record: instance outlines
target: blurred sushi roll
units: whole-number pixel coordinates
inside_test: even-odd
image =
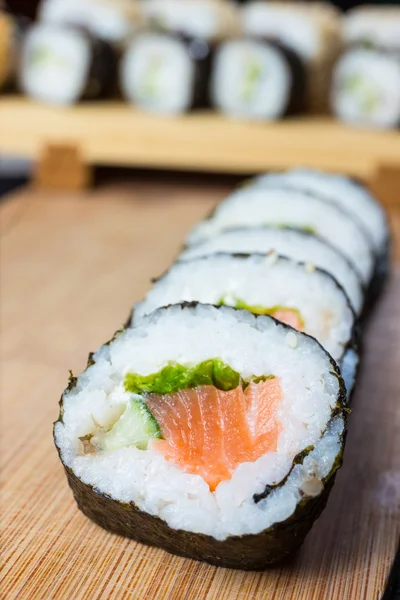
[[[179,555],[230,568],[261,569],[283,560],[297,550],[325,506],[338,469],[341,465],[345,439],[344,384],[334,361],[315,339],[267,316],[227,307],[185,303],[159,309],[141,320],[137,327],[120,331],[113,340],[91,356],[87,368],[78,378],[72,377],[61,399],[59,420],[54,425],[54,439],[69,482],[79,507],[85,515],[107,530]]]
[[[332,110],[339,119],[356,126],[388,129],[400,127],[400,7],[388,6],[379,7],[365,6],[349,11],[344,20],[344,38],[348,48],[338,61],[334,69],[331,97]]]
[[[369,286],[375,267],[375,257],[368,236],[361,223],[355,220],[349,211],[331,201],[300,190],[292,189],[272,185],[264,188],[248,186],[236,191],[220,204],[208,218],[194,227],[187,237],[187,244],[190,245],[204,241],[228,229],[235,227],[251,227],[265,225],[284,228],[290,227],[318,235],[344,254],[361,278],[363,284]]]
[[[208,103],[208,85],[211,66],[212,49],[209,43],[203,39],[190,37],[186,35],[161,32],[144,32],[137,35],[127,49],[122,61],[120,74],[121,88],[124,95],[127,100],[143,109],[158,113],[177,114],[182,113],[194,108],[205,107]]]
[[[230,306],[248,310],[256,314],[267,314],[298,330],[315,337],[334,359],[346,373],[345,382],[348,392],[353,390],[358,362],[355,327],[356,317],[345,291],[330,274],[311,265],[279,256],[274,250],[266,254],[234,254],[220,253],[175,263],[165,275],[155,282],[143,301],[134,307],[131,325],[136,326],[144,316],[163,306],[188,301],[196,301],[206,304]]]
[[[327,3],[309,2],[270,2],[266,0],[257,0],[246,3],[241,10],[242,26],[244,34],[251,36],[263,37],[278,41],[292,50],[303,60],[307,74],[306,81],[306,106],[308,111],[315,112],[327,112],[329,108],[329,91],[332,69],[341,48],[342,29],[340,13],[332,6]]]
[[[139,3],[133,0],[43,0],[40,6],[39,19],[43,22],[61,26],[70,26],[83,28],[93,36],[114,45],[122,45],[127,42],[142,24],[142,15]]]
[[[291,49],[285,47],[281,44],[259,39],[242,38],[223,42],[217,49],[213,64],[210,91],[210,95],[213,105],[222,112],[229,116],[261,120],[275,120],[287,115],[299,113],[304,109],[305,91],[305,73],[302,61]]]
[[[145,25],[149,28],[175,33],[180,33],[191,37],[216,42],[240,33],[240,19],[238,10],[233,3],[228,0],[142,0],[141,6],[144,17]]]
[[[368,239],[371,250],[374,256],[375,265],[372,279],[369,283],[369,301],[377,295],[386,278],[389,266],[390,234],[386,214],[378,199],[361,183],[349,177],[335,173],[327,173],[313,169],[297,168],[280,173],[270,173],[260,176],[249,182],[249,185],[261,188],[280,186],[286,189],[300,190],[317,196],[334,203],[340,208],[351,214],[352,218],[362,227]]]
[[[37,24],[30,29],[25,38],[22,53],[19,77],[21,88],[28,95],[37,100],[48,103],[62,105],[68,105],[73,104],[83,99],[95,99],[104,97],[111,93],[115,84],[116,68],[116,56],[114,50],[108,43],[92,37],[82,30],[45,24]]]
[[[354,45],[358,45],[371,48],[374,47],[394,51],[400,51],[400,8],[394,5],[380,6],[374,6],[360,6],[346,13],[343,24],[344,36],[345,43],[349,46]]]
[[[182,252],[178,258],[179,262],[211,255],[215,253],[242,253],[246,254],[259,253],[266,254],[272,250],[281,255],[305,263],[310,271],[316,267],[330,273],[344,289],[356,314],[360,314],[363,307],[365,290],[360,277],[352,265],[343,253],[318,236],[297,229],[269,227],[251,227],[226,230],[200,243],[191,245]]]
[[[396,54],[382,49],[350,48],[339,60],[334,71],[331,96],[332,108],[334,113],[339,119],[356,126],[388,129],[400,127],[400,50]]]

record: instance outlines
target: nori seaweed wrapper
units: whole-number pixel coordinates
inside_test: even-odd
[[[376,256],[374,272],[366,293],[365,303],[362,317],[363,323],[370,317],[373,310],[384,290],[386,284],[390,277],[391,251],[391,240],[388,238],[381,252]]]
[[[282,54],[288,65],[291,73],[291,77],[292,85],[286,110],[282,116],[287,116],[296,115],[304,112],[306,108],[307,74],[306,66],[302,58],[295,51],[279,41],[272,38],[261,38],[256,37],[255,40],[264,41],[275,47]]]
[[[117,53],[115,48],[108,42],[90,36],[87,32],[79,28],[77,29],[86,34],[91,47],[91,58],[90,65],[86,80],[86,84],[81,93],[81,98],[86,100],[101,99],[111,96],[116,88],[117,72]]]
[[[215,46],[209,41],[199,38],[192,37],[182,33],[178,33],[175,36],[171,33],[171,37],[176,37],[184,43],[194,66],[194,72],[192,96],[192,103],[186,110],[205,108],[210,105],[209,90],[209,84]]]
[[[188,558],[204,561],[210,564],[228,568],[248,570],[262,570],[287,559],[299,549],[313,524],[325,507],[336,475],[331,475],[322,492],[319,496],[301,501],[292,515],[286,521],[277,524],[258,534],[229,537],[221,542],[210,536],[170,528],[164,520],[139,510],[133,503],[126,504],[115,500],[83,482],[76,477],[70,468],[65,466],[66,475],[79,509],[94,522],[110,532],[130,538],[141,543],[161,548],[171,553]],[[335,471],[341,465],[337,464]]]

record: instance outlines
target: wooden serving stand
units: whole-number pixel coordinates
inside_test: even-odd
[[[21,97],[3,96],[0,100],[0,153],[26,155],[36,160],[35,181],[40,188],[57,189],[81,189],[90,186],[92,165],[110,165],[185,170],[203,172],[250,174],[272,169],[280,169],[300,165],[344,172],[368,182],[386,204],[400,203],[400,134],[396,131],[377,131],[355,130],[328,117],[305,117],[272,123],[260,123],[231,120],[213,112],[198,112],[176,117],[157,116],[141,112],[122,102],[85,103],[69,108],[56,108],[38,104]]]

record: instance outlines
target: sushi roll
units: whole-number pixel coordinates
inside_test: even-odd
[[[312,525],[325,506],[337,471],[341,464],[345,438],[344,385],[336,364],[316,340],[285,325],[268,316],[255,316],[247,311],[196,304],[183,304],[157,310],[135,327],[119,332],[115,338],[90,357],[87,369],[77,378],[72,377],[61,399],[60,416],[54,427],[54,440],[78,506],[87,517],[108,530],[183,556],[230,568],[263,569],[286,558],[299,548]]]
[[[234,253],[265,253],[274,250],[280,255],[306,263],[312,268],[313,265],[331,274],[344,289],[357,315],[362,311],[365,291],[359,276],[354,268],[342,252],[317,236],[296,229],[265,227],[255,227],[253,228],[239,228],[225,231],[202,242],[190,246],[183,251],[178,258],[180,262],[203,256],[208,256],[217,252]]]
[[[395,53],[383,49],[367,48],[351,48],[340,58],[334,70],[331,97],[332,110],[339,119],[356,126],[388,129],[400,127],[400,50]]]
[[[21,88],[26,94],[39,101],[59,105],[68,105],[73,104],[83,99],[92,99],[105,97],[112,92],[115,83],[116,65],[116,56],[111,46],[105,42],[91,37],[86,33],[80,30],[64,27],[51,26],[46,24],[37,24],[30,29],[26,36],[23,47],[19,78]]]
[[[43,0],[40,6],[39,15],[40,21],[58,26],[71,26],[85,29],[94,37],[114,45],[123,46],[141,26],[143,20],[139,3],[133,0]]]
[[[261,120],[275,120],[287,115],[299,113],[304,109],[305,79],[304,67],[300,58],[291,50],[275,42],[259,39],[243,38],[224,42],[217,49],[214,60],[211,79],[210,94],[213,105],[220,111],[229,116]]]
[[[359,220],[363,227],[367,231],[371,246],[376,254],[384,253],[388,244],[389,234],[387,219],[384,209],[380,203],[365,186],[353,179],[337,173],[330,173],[304,168],[296,168],[280,173],[268,173],[249,181],[249,185],[253,185],[257,187],[280,186],[289,189],[301,190],[321,197],[334,203],[348,211],[355,219]]]
[[[378,295],[387,277],[389,268],[390,238],[389,227],[385,211],[379,201],[361,182],[337,173],[328,173],[316,170],[301,168],[297,168],[281,173],[270,173],[256,178],[249,184],[260,187],[275,186],[281,186],[287,189],[295,189],[302,190],[333,202],[347,211],[361,224],[368,236],[370,245],[373,251],[375,259],[375,268],[369,291],[369,304]]]
[[[180,33],[192,38],[197,38],[213,42],[239,34],[240,30],[240,19],[238,10],[231,1],[223,0],[142,0],[141,6],[144,17],[145,24],[148,28],[162,30],[172,33]]]
[[[327,112],[329,108],[329,85],[333,66],[336,60],[341,47],[341,18],[338,10],[331,5],[314,2],[271,2],[264,0],[257,0],[246,3],[241,12],[243,30],[246,35],[262,37],[279,41],[298,55],[304,63],[306,72],[306,100],[307,110],[311,112]]]
[[[144,316],[165,305],[176,304],[185,301],[196,301],[207,304],[222,305],[249,310],[257,314],[267,314],[287,324],[316,338],[341,367],[347,364],[345,383],[349,392],[353,389],[358,362],[356,346],[355,315],[345,292],[331,275],[309,264],[299,263],[293,260],[281,257],[275,251],[265,254],[217,254],[177,263],[163,276],[155,282],[143,301],[133,308],[131,326],[137,325]]]
[[[357,45],[368,47],[374,47],[394,51],[400,51],[400,7],[392,5],[382,6],[376,6],[360,6],[352,10],[347,12],[343,22],[344,40],[348,46]]]
[[[211,47],[209,43],[202,39],[186,37],[186,35],[154,32],[144,32],[136,36],[127,49],[123,58],[120,72],[121,88],[126,99],[136,105],[146,110],[160,113],[177,114],[188,111],[194,108],[200,108],[208,105],[208,82],[211,66]]]
[[[288,190],[278,187],[253,188],[249,186],[235,192],[222,202],[208,218],[193,228],[187,239],[188,246],[200,242],[212,237],[227,229],[239,226],[250,227],[264,225],[296,228],[318,235],[343,252],[360,276],[364,284],[368,285],[372,278],[374,267],[374,257],[367,234],[360,223],[356,222],[351,214],[332,202],[298,190]]]

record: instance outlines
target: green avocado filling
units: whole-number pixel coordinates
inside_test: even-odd
[[[346,92],[354,96],[358,101],[360,108],[364,114],[369,114],[373,112],[379,104],[381,98],[380,91],[368,80],[363,76],[359,74],[350,74],[342,80],[342,89]]]
[[[142,83],[142,91],[145,97],[152,98],[156,98],[158,94],[159,82],[159,78],[163,65],[164,61],[162,55],[155,55],[150,57],[146,72],[143,78]]]
[[[299,320],[301,326],[303,329],[305,324],[300,311],[296,308],[280,305],[276,305],[272,307],[265,307],[261,305],[250,305],[242,300],[237,298],[233,298],[233,302],[228,301],[226,296],[220,299],[218,303],[219,306],[233,306],[234,308],[247,310],[255,314],[264,315],[268,315],[273,316],[279,311],[283,310],[292,312],[296,314]]]
[[[317,234],[317,229],[314,227],[310,225],[299,225],[291,224],[279,223],[275,223],[274,226],[281,229],[295,229],[308,234],[315,235]],[[270,223],[266,223],[265,226],[269,226],[272,224]]]
[[[42,66],[53,65],[62,69],[67,69],[71,66],[66,59],[59,55],[55,54],[48,48],[44,46],[36,46],[32,51],[29,57],[29,61],[33,67]]]
[[[244,68],[244,76],[243,80],[242,87],[240,94],[242,101],[246,102],[250,102],[254,97],[258,87],[261,79],[264,75],[263,71],[263,67],[260,62],[255,59],[249,56],[245,61]]]

